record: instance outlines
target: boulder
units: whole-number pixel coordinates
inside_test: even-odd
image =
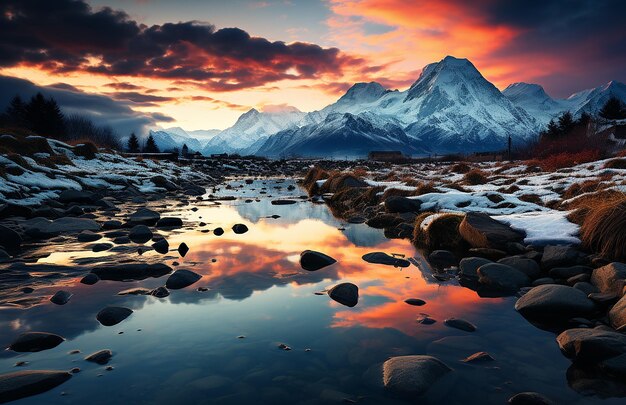
[[[129,232],[128,236],[130,240],[136,243],[144,243],[152,239],[153,235],[152,231],[148,227],[144,225],[135,225]]]
[[[177,250],[181,257],[185,257],[188,252],[189,252],[189,248],[186,243],[182,242],[179,246]]]
[[[191,285],[198,281],[202,276],[192,271],[183,269],[179,269],[174,272],[166,281],[166,287],[169,289],[181,289]]]
[[[401,218],[395,215],[389,214],[379,214],[368,220],[366,222],[367,225],[373,228],[380,229],[394,227],[398,225],[403,222]]]
[[[421,395],[427,392],[430,387],[452,370],[444,363],[440,360],[434,357],[425,355],[413,355],[411,356],[401,356],[393,357],[385,362],[383,366],[383,383],[385,388],[398,394],[407,395]]]
[[[477,269],[483,265],[490,263],[494,263],[492,261],[484,258],[476,257],[468,257],[462,259],[459,264],[460,272],[460,276],[470,278],[478,278],[478,274]]]
[[[4,204],[0,204],[0,218],[18,217],[29,218],[33,216],[33,209],[28,206],[10,203],[6,203]]]
[[[521,242],[525,237],[524,233],[518,231],[513,229],[508,225],[495,220],[487,215],[482,213],[468,212],[459,226],[459,231],[462,237],[474,248],[483,248],[506,249],[507,244],[513,242]]]
[[[50,299],[51,302],[58,305],[63,305],[67,303],[73,295],[73,294],[67,291],[61,290],[55,293]]]
[[[357,305],[359,296],[358,291],[358,287],[351,283],[341,283],[328,290],[328,295],[334,300],[341,304],[349,307],[353,307]]]
[[[78,203],[89,204],[93,203],[102,197],[98,194],[87,191],[75,190],[63,190],[59,195],[58,199],[61,203],[65,204],[72,203]]]
[[[162,286],[151,291],[150,294],[151,295],[158,298],[164,298],[170,295],[170,293],[168,289],[166,287]]]
[[[434,267],[438,269],[443,269],[451,267],[457,265],[458,261],[453,253],[447,250],[435,250],[429,254],[428,259],[429,263]]]
[[[303,269],[309,271],[316,271],[323,268],[336,263],[336,260],[333,258],[320,252],[310,250],[306,250],[301,253],[300,258],[300,264]]]
[[[296,204],[297,202],[296,200],[284,199],[279,199],[277,200],[272,200],[271,203],[273,205],[289,205]]]
[[[509,291],[514,292],[525,286],[530,285],[531,279],[524,273],[510,266],[499,263],[489,263],[480,267],[477,271],[479,278],[479,282],[482,284],[498,290]]]
[[[611,324],[616,330],[621,331],[626,331],[626,295],[624,295],[612,308],[609,312],[609,320]]]
[[[80,283],[87,285],[93,285],[97,283],[100,279],[96,274],[92,273],[89,273],[83,277],[80,281]]]
[[[404,300],[404,302],[410,305],[415,306],[422,306],[426,304],[426,303],[424,300],[416,298],[411,298]]]
[[[104,349],[93,353],[85,357],[85,360],[88,361],[96,363],[102,365],[107,364],[112,357],[113,356],[112,351],[108,349]]]
[[[147,208],[141,208],[134,213],[129,216],[128,223],[131,225],[144,225],[151,226],[155,225],[160,218],[160,214],[158,212],[151,210]]]
[[[244,224],[236,224],[234,225],[233,225],[232,229],[235,234],[243,234],[247,232],[248,231],[248,227]]]
[[[580,317],[585,317],[594,313],[596,309],[595,304],[581,291],[575,288],[562,285],[549,284],[547,285],[541,285],[533,288],[519,299],[515,305],[515,309],[527,318],[544,319],[550,320],[565,321],[571,318]]]
[[[99,252],[106,251],[112,248],[113,246],[113,244],[109,243],[98,243],[91,246],[93,252]]]
[[[24,222],[23,225],[26,233],[34,237],[49,237],[64,233],[79,233],[83,231],[101,231],[101,226],[95,221],[88,218],[83,218],[65,217],[53,220],[37,217]]]
[[[161,175],[156,175],[158,176],[154,176],[150,179],[155,185],[155,186],[166,189],[168,191],[174,191],[178,190],[178,186],[168,179]]]
[[[626,264],[617,262],[614,262],[604,266],[593,270],[591,278],[591,283],[604,293],[613,293],[621,296],[626,284]]]
[[[72,374],[66,371],[46,370],[27,370],[3,374],[0,375],[0,402],[4,403],[39,394],[47,391],[60,385],[71,378]]]
[[[8,251],[14,251],[19,250],[21,246],[22,240],[21,236],[17,232],[5,226],[0,225],[0,246],[4,247]]]
[[[567,245],[548,245],[550,246],[545,246],[541,260],[541,269],[548,270],[557,267],[569,267],[577,264],[581,253],[574,247]]]
[[[576,266],[563,267],[559,267],[553,268],[549,270],[549,275],[554,278],[559,279],[568,279],[575,276],[582,274],[591,274],[593,269],[587,266],[575,265]]]
[[[80,242],[93,242],[98,240],[102,238],[102,235],[93,232],[88,230],[87,230],[80,232],[77,236],[77,240]]]
[[[410,266],[410,262],[408,260],[394,257],[383,252],[371,252],[373,253],[368,253],[362,256],[363,260],[369,263],[389,265],[396,267],[406,267]]]
[[[102,225],[103,229],[110,230],[114,229],[118,229],[122,227],[123,225],[123,223],[121,221],[117,220],[106,220]]]
[[[626,335],[618,332],[596,328],[574,328],[562,332],[557,338],[557,342],[563,354],[577,362],[591,364],[596,364],[607,359],[619,356],[626,353]]]
[[[57,346],[65,340],[63,337],[55,334],[43,332],[25,332],[9,345],[8,349],[18,352],[37,352],[53,348]]]
[[[213,230],[213,234],[217,236],[220,236],[224,234],[224,232],[223,228],[219,227],[218,227]]]
[[[99,279],[106,280],[120,281],[129,280],[143,280],[150,277],[158,278],[171,272],[173,268],[161,263],[152,264],[142,263],[133,263],[131,264],[110,265],[94,268],[91,272],[97,275]]]
[[[401,213],[414,212],[416,213],[420,212],[421,202],[416,199],[412,199],[402,196],[390,196],[385,200],[384,205],[387,212],[392,213]]]
[[[499,260],[498,259],[498,263],[504,264],[514,268],[519,271],[527,275],[529,278],[534,279],[538,278],[541,274],[541,270],[539,264],[534,260],[525,257],[517,256],[512,256],[510,257],[506,257]]]
[[[181,218],[173,217],[165,217],[160,219],[159,219],[156,224],[157,229],[158,228],[176,228],[181,227],[183,226],[183,222]]]
[[[124,320],[133,313],[133,310],[125,307],[118,307],[110,306],[103,309],[97,314],[96,318],[102,325],[107,326],[112,326],[118,324]]]

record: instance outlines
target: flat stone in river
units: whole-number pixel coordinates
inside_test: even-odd
[[[300,264],[302,268],[308,271],[314,271],[319,270],[332,264],[337,263],[335,259],[323,253],[315,251],[310,250],[306,250],[301,253],[300,258]]]
[[[63,337],[55,334],[43,332],[26,332],[19,336],[15,341],[10,344],[8,348],[16,352],[37,352],[53,348],[57,346],[65,340]]]
[[[592,314],[596,309],[594,302],[589,299],[582,291],[572,287],[561,285],[547,284],[549,285],[541,285],[533,288],[519,299],[515,305],[515,309],[527,318],[546,319],[551,319],[559,321],[566,321],[571,318],[580,317],[584,317]]]
[[[110,306],[103,309],[98,313],[96,318],[102,325],[107,326],[112,326],[118,324],[124,320],[134,312],[131,309],[123,307],[118,307]]]
[[[373,253],[368,253],[362,256],[363,260],[369,263],[389,265],[396,267],[406,267],[410,266],[410,262],[408,260],[394,257],[383,252],[371,252]]]
[[[328,295],[334,300],[345,306],[352,307],[356,306],[358,302],[359,295],[357,286],[351,283],[341,283],[328,290]]]
[[[28,370],[10,373],[0,374],[0,403],[8,402],[35,395],[45,392],[69,380],[73,376],[69,372],[53,370]]]
[[[425,355],[414,355],[410,356],[403,356],[393,357],[385,362],[383,366],[383,383],[385,388],[393,392],[400,394],[405,394],[422,395],[431,388],[431,386],[452,370],[444,363],[440,360],[434,357]]]
[[[166,281],[166,287],[169,289],[181,289],[193,284],[199,280],[202,276],[192,271],[183,269],[179,269],[174,272]]]

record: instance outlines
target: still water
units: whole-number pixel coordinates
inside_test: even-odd
[[[440,283],[415,266],[403,269],[363,262],[362,255],[376,250],[413,256],[417,253],[407,240],[387,240],[381,231],[357,224],[346,224],[334,218],[325,206],[301,200],[295,205],[276,206],[269,203],[276,196],[296,198],[303,190],[286,191],[291,180],[269,180],[248,185],[232,180],[233,190],[220,189],[218,194],[240,197],[220,204],[199,201],[183,207],[169,200],[161,216],[180,216],[194,226],[164,233],[173,249],[184,241],[191,249],[183,260],[173,250],[166,258],[151,251],[136,259],[159,261],[195,271],[204,277],[195,284],[161,299],[150,296],[117,296],[117,292],[133,287],[155,288],[164,284],[166,277],[133,282],[101,281],[91,287],[79,283],[81,275],[35,291],[51,295],[61,287],[75,294],[67,305],[58,306],[45,301],[28,309],[0,308],[0,344],[5,346],[22,332],[30,330],[57,333],[68,339],[54,349],[24,355],[6,351],[0,355],[0,373],[16,371],[17,361],[28,361],[26,368],[68,370],[77,366],[83,370],[64,384],[44,394],[17,401],[24,404],[114,403],[320,404],[325,403],[393,404],[412,403],[387,394],[382,387],[381,364],[391,356],[411,354],[433,354],[455,370],[414,403],[505,403],[510,396],[521,391],[539,391],[559,403],[620,403],[619,399],[602,400],[597,396],[581,396],[589,381],[568,380],[566,373],[570,363],[558,350],[554,334],[535,328],[513,310],[514,298],[482,298],[454,281]],[[359,305],[349,309],[318,293],[340,282],[351,282],[359,286]],[[57,246],[41,263],[69,264],[94,257],[111,261],[111,252],[98,254]],[[303,271],[298,264],[299,254],[308,248],[333,256],[338,263],[315,272]],[[126,320],[112,327],[101,326],[94,316],[107,305],[126,306],[136,311]],[[101,349],[113,350],[112,369],[82,360],[85,355]],[[444,326],[444,318],[464,318],[479,327],[472,334]],[[496,360],[471,366],[460,360],[478,351],[488,351]],[[234,223],[245,223],[250,230],[240,236],[229,230]],[[421,298],[428,303],[420,308],[403,303],[406,298]],[[423,312],[438,321],[426,326],[415,321]],[[227,232],[220,237],[202,231],[220,226]],[[289,352],[278,348],[280,342],[293,348]],[[77,348],[82,354],[67,354]],[[268,194],[258,194],[264,186]]]

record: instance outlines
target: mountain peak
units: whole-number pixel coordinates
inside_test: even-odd
[[[359,82],[361,83],[356,83],[351,87],[348,90],[339,100],[338,102],[368,102],[375,101],[387,92],[389,91],[383,87],[380,83],[374,82],[364,83],[366,82]]]
[[[537,99],[547,99],[551,97],[547,94],[542,86],[538,84],[521,82],[517,82],[511,84],[505,88],[502,92],[506,97],[512,100],[531,97]]]

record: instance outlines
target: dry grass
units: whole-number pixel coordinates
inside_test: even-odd
[[[577,196],[586,193],[597,192],[607,187],[604,185],[598,180],[588,180],[581,183],[574,183],[563,192],[562,198],[566,200]]]
[[[586,248],[598,253],[605,258],[609,260],[622,261],[626,261],[626,194],[622,195],[611,200],[600,202],[587,214],[582,223],[580,234],[583,244]]]
[[[343,190],[347,188],[364,188],[369,186],[360,178],[355,176],[351,173],[339,172],[332,172],[325,182],[319,187],[320,194],[329,193],[335,193]]]
[[[533,203],[538,205],[542,205],[544,204],[542,200],[539,195],[530,193],[526,194],[524,194],[519,196],[518,198],[522,201]]]
[[[434,182],[430,182],[428,183],[424,183],[419,185],[414,195],[420,195],[439,192],[438,191]]]
[[[473,169],[465,174],[464,178],[464,182],[469,185],[479,185],[484,184],[488,182],[487,175],[485,172],[479,169]]]
[[[413,237],[412,241],[415,246],[420,247],[425,247],[432,250],[439,249],[450,249],[455,250],[464,247],[465,243],[459,232],[459,226],[464,217],[463,215],[447,213],[439,216],[433,220],[423,230],[421,224],[431,213],[426,212],[421,214],[416,218]]]
[[[59,155],[55,155],[43,158],[38,159],[37,162],[42,165],[48,167],[52,168],[56,168],[63,165],[74,166],[74,164],[71,159],[64,155],[60,154]]]
[[[467,164],[462,162],[454,165],[449,169],[454,173],[463,174],[467,173],[472,170],[471,169],[471,167]]]
[[[319,194],[319,189],[316,183],[319,180],[327,179],[330,176],[328,172],[316,166],[308,170],[303,180],[303,185],[310,195],[314,195]]]
[[[387,188],[383,194],[381,200],[384,201],[388,198],[394,196],[398,196],[407,197],[416,195],[416,191],[414,190],[410,190],[391,188]]]

